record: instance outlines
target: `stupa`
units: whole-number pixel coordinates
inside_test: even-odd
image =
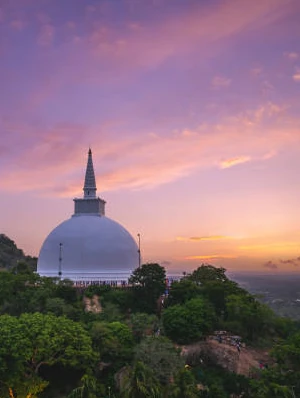
[[[127,280],[131,273],[139,264],[139,249],[135,241],[128,231],[120,224],[105,216],[105,201],[97,196],[97,190],[91,149],[89,149],[84,185],[83,189],[84,193],[83,198],[74,198],[75,209],[73,216],[60,224],[48,235],[41,248],[38,259],[37,272],[42,276],[66,278],[75,281],[119,281]]]

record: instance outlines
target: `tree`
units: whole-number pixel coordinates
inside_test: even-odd
[[[246,339],[253,341],[263,337],[272,335],[275,331],[274,327],[275,321],[275,316],[271,309],[265,305],[260,303],[252,295],[246,294],[248,295],[232,295],[228,296],[226,302],[227,320],[226,324],[228,329],[231,329],[231,321],[233,328],[233,332],[239,333]]]
[[[224,282],[229,280],[225,274],[226,270],[225,268],[220,268],[207,264],[203,264],[195,270],[188,278],[198,283],[199,284],[204,284],[208,282],[217,281]]]
[[[220,280],[206,281],[202,286],[202,292],[203,296],[207,298],[211,302],[214,307],[217,314],[219,316],[223,319],[223,317],[226,317],[226,301],[228,296],[233,295],[237,295],[242,296],[249,295],[248,292],[238,286],[238,284],[234,282],[227,279],[228,280]]]
[[[133,348],[134,344],[132,332],[128,326],[120,322],[114,322],[110,323],[104,322],[95,322],[92,327],[90,333],[92,338],[94,350],[100,352],[102,361],[109,363],[113,362],[116,367],[121,367],[133,357]]]
[[[97,397],[96,392],[97,394],[97,386],[95,378],[87,374],[85,374],[81,379],[81,385],[73,390],[68,396],[67,398],[95,398]]]
[[[0,268],[10,269],[14,268],[14,272],[18,272],[18,264],[20,264],[19,270],[23,270],[27,269],[32,271],[31,272],[36,270],[37,262],[37,257],[26,256],[23,251],[16,246],[15,242],[3,234],[0,234]]]
[[[3,313],[16,316],[20,316],[23,313],[32,313],[36,312],[47,313],[49,312],[58,315],[64,315],[74,320],[78,320],[82,311],[82,307],[76,292],[71,281],[67,280],[59,281],[53,278],[41,277],[35,273],[20,272],[16,274],[12,272],[0,272],[0,284],[1,288],[0,295],[0,314]]]
[[[106,308],[108,304],[112,304],[117,305],[120,310],[121,312],[122,310],[123,316],[130,309],[134,306],[134,299],[133,294],[131,289],[124,289],[114,288],[109,291],[102,294],[101,299],[103,296],[103,303]]]
[[[182,278],[181,280],[173,282],[169,294],[167,301],[167,306],[178,304],[183,304],[187,301],[191,299],[195,298],[203,294],[203,288],[196,284],[192,279],[186,278]]]
[[[180,355],[178,351],[174,347],[173,343],[165,337],[146,337],[139,345],[136,350],[135,360],[143,363],[147,365],[152,371],[155,377],[161,384],[166,385],[169,383],[171,378],[183,367],[184,363],[183,359]]]
[[[260,377],[251,381],[251,395],[260,398],[267,398],[271,397],[278,398],[293,398],[300,396],[300,333],[299,332],[290,336],[285,340],[280,341],[271,352],[271,354],[276,361],[275,365],[267,369],[262,370],[260,373]]]
[[[288,386],[289,383],[278,369],[271,369],[269,370],[264,370],[261,374],[259,378],[250,381],[251,390],[250,391],[251,397],[254,396],[258,398],[293,398],[299,395],[295,395],[298,391],[293,391],[293,386]]]
[[[135,285],[139,285],[145,288],[154,288],[159,294],[163,292],[165,288],[165,280],[166,276],[165,269],[156,263],[147,263],[136,269],[134,271],[129,280],[129,283]]]
[[[291,368],[295,371],[299,372],[300,377],[300,333],[298,332],[289,337],[286,341],[283,341],[275,347],[272,353],[283,370],[290,370]]]
[[[59,280],[57,284],[54,286],[56,286],[56,290],[55,295],[59,298],[63,299],[66,303],[71,304],[73,304],[77,302],[77,294],[76,290],[73,285],[73,281],[72,281],[68,279],[62,279],[64,280]]]
[[[52,315],[45,315],[36,313],[34,314],[22,314],[19,321],[26,332],[27,337],[30,342],[30,358],[27,364],[28,368],[33,372],[38,373],[40,367],[46,364],[49,366],[60,363],[64,365],[68,365],[74,367],[84,368],[94,357],[91,344],[91,340],[87,333],[80,324],[72,321],[64,317],[56,317]]]
[[[205,335],[209,333],[213,330],[215,319],[215,313],[212,305],[203,298],[199,297],[188,301],[185,304],[172,306],[164,310],[162,318],[165,332],[168,337],[174,341],[181,344],[191,343],[200,339]]]
[[[35,391],[40,390],[45,387],[45,380],[42,380],[40,370],[45,365],[50,367],[59,364],[73,368],[84,369],[88,366],[96,359],[92,349],[91,340],[87,333],[81,325],[63,317],[56,317],[52,315],[45,315],[38,313],[33,314],[22,314],[19,319],[6,315],[0,317],[0,378],[4,384],[14,391],[18,391],[22,386],[27,386],[27,391],[34,389]]]
[[[132,329],[133,334],[136,340],[139,341],[144,337],[147,335],[149,335],[153,334],[154,330],[157,329],[159,321],[158,320],[157,316],[153,315],[150,315],[146,313],[133,313],[130,317],[129,324]]]
[[[18,260],[16,265],[11,268],[10,271],[14,274],[32,274],[33,270],[31,265],[22,260]]]
[[[215,383],[210,386],[208,391],[207,398],[228,398],[228,395],[224,390],[223,386],[219,384]]]
[[[129,283],[133,285],[136,302],[136,306],[138,307],[139,311],[143,312],[152,313],[156,311],[157,307],[157,301],[160,296],[164,293],[165,289],[165,285],[166,275],[165,268],[156,263],[143,264],[143,265],[135,270],[129,279]]]
[[[153,371],[146,365],[143,362],[137,361],[134,366],[130,369],[129,374],[126,379],[123,385],[122,392],[122,398],[161,398],[162,397],[160,386],[158,381],[155,377]]]
[[[276,317],[275,321],[275,325],[276,332],[280,338],[286,339],[298,331],[299,329],[296,322],[289,318],[281,317]]]
[[[13,383],[20,378],[26,373],[26,362],[30,355],[30,342],[18,319],[8,315],[0,316],[0,331],[1,329],[0,337],[0,380],[5,386],[6,393],[8,391],[8,387],[12,387]]]
[[[174,379],[174,383],[171,387],[170,395],[170,398],[195,398],[199,397],[198,391],[195,378],[193,374],[190,370],[185,369],[181,369],[176,375]]]

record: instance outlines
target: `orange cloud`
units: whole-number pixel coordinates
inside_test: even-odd
[[[216,240],[233,239],[230,237],[219,235],[214,235],[216,236],[212,236],[194,237],[176,237],[176,240],[179,241],[187,241],[191,242],[202,241],[211,241]]]
[[[218,254],[216,255],[200,255],[188,256],[184,258],[187,260],[209,260],[226,259],[232,259],[236,258],[236,256],[224,254]]]
[[[220,167],[223,169],[232,167],[237,165],[240,164],[248,162],[252,159],[251,158],[250,156],[240,156],[242,157],[237,157],[225,160],[220,163]]]
[[[239,246],[238,249],[239,250],[243,252],[247,252],[251,253],[252,256],[257,255],[269,255],[271,254],[286,255],[286,253],[295,254],[297,254],[299,250],[299,242],[282,242],[278,241],[280,242],[273,242],[261,244],[257,244],[243,245]]]

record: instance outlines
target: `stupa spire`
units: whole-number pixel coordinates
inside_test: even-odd
[[[84,193],[84,198],[88,199],[89,198],[96,198],[96,190],[97,192],[96,182],[93,164],[91,147],[89,149],[88,154],[88,158],[85,176],[84,187],[83,189]]]
[[[83,189],[84,193],[84,198],[74,198],[75,207],[74,216],[87,215],[92,215],[105,216],[105,204],[106,202],[102,199],[96,196],[97,189],[92,157],[92,152],[89,147],[87,165],[86,169],[84,185]]]

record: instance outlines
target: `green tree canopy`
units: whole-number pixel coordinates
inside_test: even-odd
[[[142,362],[137,361],[134,365],[129,371],[122,389],[122,398],[162,398],[162,393],[161,388],[159,383],[150,367],[149,367]]]
[[[158,295],[164,292],[165,288],[165,283],[166,275],[165,268],[156,263],[147,263],[138,268],[134,270],[129,280],[130,284],[141,286],[148,290],[155,290],[156,294]]]
[[[101,353],[101,359],[105,362],[114,362],[115,365],[122,366],[133,357],[133,351],[134,343],[132,331],[128,326],[120,322],[114,322],[110,323],[106,322],[95,322],[92,327],[90,332],[93,342],[93,346],[96,351]]]
[[[158,327],[158,325],[159,321],[157,316],[152,314],[152,315],[145,313],[133,313],[130,317],[129,324],[132,329],[133,334],[136,340],[139,341],[144,337],[147,335],[151,335]]]
[[[4,234],[0,234],[0,268],[8,269],[12,269],[15,273],[22,272],[31,272],[36,270],[37,262],[37,257],[26,256],[22,250],[18,248],[14,241],[12,240]]]
[[[184,366],[184,362],[177,349],[175,349],[174,344],[170,340],[165,337],[146,337],[139,345],[136,350],[135,360],[143,363],[147,365],[152,371],[156,378],[161,384],[165,385],[169,383],[171,378]]]
[[[164,310],[162,317],[164,329],[167,336],[174,341],[181,344],[191,343],[200,339],[205,335],[212,331],[216,318],[214,309],[210,303],[203,298],[199,297],[200,298],[195,298],[188,301],[182,305],[171,306]]]
[[[174,382],[171,386],[169,395],[167,395],[171,398],[195,398],[199,397],[199,392],[197,388],[196,381],[196,380],[193,374],[190,370],[184,369],[182,369],[175,375]]]
[[[208,282],[217,281],[223,282],[228,280],[227,276],[225,275],[226,269],[224,268],[220,268],[207,264],[203,264],[195,270],[192,274],[187,277],[200,284],[204,284]]]
[[[257,340],[259,338],[272,335],[275,331],[275,316],[271,309],[265,305],[259,302],[252,296],[248,294],[246,295],[238,295],[234,294],[227,297],[226,303],[227,315],[227,321],[225,324],[229,330],[238,333],[243,337],[251,341]]]
[[[0,376],[4,386],[9,386],[12,390],[19,389],[26,379],[29,389],[37,385],[39,380],[40,385],[44,383],[40,376],[40,368],[45,365],[50,366],[58,364],[75,368],[83,369],[92,363],[95,358],[92,348],[91,339],[81,325],[63,317],[56,317],[51,315],[36,314],[22,314],[19,319],[6,315],[0,317]]]
[[[187,301],[194,298],[198,297],[199,295],[203,295],[203,288],[195,283],[195,281],[189,278],[185,277],[178,281],[174,281],[172,284],[167,301],[167,306],[178,304],[183,304]]]
[[[157,307],[157,301],[160,296],[164,293],[165,289],[165,285],[166,275],[165,268],[156,263],[143,264],[143,265],[135,270],[129,279],[129,283],[134,286],[135,302],[137,309],[141,312],[155,312]]]

